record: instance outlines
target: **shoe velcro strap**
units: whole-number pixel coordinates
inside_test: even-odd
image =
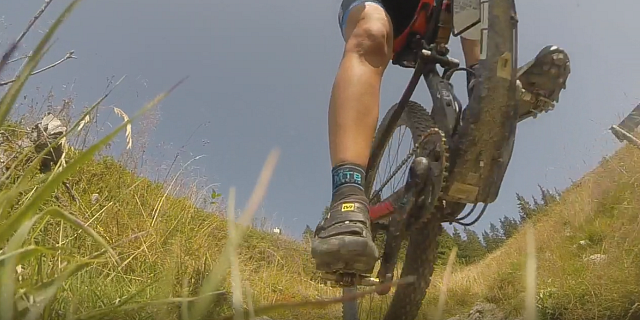
[[[368,214],[368,209],[366,205],[362,203],[358,202],[343,202],[335,205],[330,212],[323,225],[327,227],[340,223],[348,222],[357,222],[367,224],[369,221],[367,214]]]
[[[318,238],[329,238],[337,236],[345,235],[362,237],[366,237],[366,229],[364,225],[360,223],[344,223],[335,225],[322,229],[317,235]]]

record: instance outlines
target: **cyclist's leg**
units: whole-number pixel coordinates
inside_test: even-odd
[[[480,61],[480,42],[479,38],[477,39],[470,38],[468,34],[470,32],[466,32],[465,34],[460,36],[462,49],[466,67],[476,72],[476,67]],[[473,75],[467,73],[467,89],[468,97],[472,97],[473,89],[475,87],[473,82],[475,78]]]
[[[392,56],[393,32],[390,19],[380,3],[375,0],[343,0],[339,17],[340,25],[345,41],[344,53],[333,85],[329,109],[329,138],[332,167],[333,191],[329,214],[321,220],[316,229],[312,246],[312,255],[316,262],[317,269],[321,271],[349,271],[370,275],[377,260],[378,252],[372,239],[368,209],[368,200],[364,193],[363,184],[365,179],[364,172],[368,159],[378,119],[380,90],[382,76]]]
[[[481,57],[481,43],[480,45],[481,31],[480,24],[476,24],[476,25],[460,35],[461,45],[466,67],[475,71]],[[457,22],[462,27],[470,25],[475,22],[480,13],[479,8],[474,8],[473,4],[477,6],[480,3],[477,3],[466,1],[465,7],[469,8],[458,17]],[[468,96],[471,97],[473,90],[475,84],[471,82],[476,78],[472,75],[467,73],[467,84]]]
[[[474,67],[479,63],[480,59],[480,40],[476,39],[468,38],[462,35],[460,37],[461,41],[461,45],[466,66],[470,68]]]

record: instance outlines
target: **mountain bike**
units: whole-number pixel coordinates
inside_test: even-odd
[[[454,30],[453,0],[422,0],[409,30],[427,30],[427,32],[409,32],[404,48],[396,52],[392,64],[415,70],[398,103],[392,106],[381,121],[375,135],[366,172],[365,191],[370,199],[370,213],[373,234],[382,249],[376,278],[366,278],[360,275],[341,273],[324,276],[344,288],[344,294],[355,292],[359,286],[370,286],[391,281],[404,251],[400,278],[414,277],[414,281],[391,290],[377,291],[378,296],[390,295],[393,290],[392,300],[383,314],[386,320],[412,320],[416,318],[430,283],[437,257],[438,239],[446,222],[469,226],[475,224],[483,215],[488,205],[496,199],[512,154],[518,120],[516,97],[519,88],[516,83],[517,59],[517,19],[514,0],[480,0],[480,16],[478,20],[482,31],[480,73],[474,75],[479,87],[474,92],[467,107],[463,110],[450,81],[454,72],[465,71],[473,74],[472,70],[460,67],[460,62],[449,56],[448,43],[451,35],[458,36],[475,25],[470,25],[458,31]],[[392,135],[398,128],[406,128],[411,136],[410,150],[386,178],[376,179],[376,175],[382,171],[381,164],[383,159],[399,159],[399,152],[391,147]],[[425,80],[432,101],[430,113],[417,102],[410,100],[421,78]],[[343,319],[358,320],[358,301],[345,301],[343,305]],[[484,205],[477,216],[470,222],[462,222],[471,216],[480,202]],[[461,214],[469,203],[473,206],[467,213]],[[400,183],[390,183],[396,177],[400,177]],[[393,189],[384,197],[383,190]],[[384,151],[390,151],[390,156],[384,157]]]

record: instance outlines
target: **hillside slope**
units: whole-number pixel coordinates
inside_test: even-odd
[[[535,234],[537,261],[537,305],[542,319],[626,319],[635,304],[640,302],[640,192],[640,150],[630,146],[625,146],[563,192],[559,202],[552,205],[533,220]],[[523,307],[525,253],[526,249],[525,233],[521,231],[502,247],[479,263],[455,270],[449,288],[445,314],[451,315],[466,314],[478,300],[497,305],[511,317],[519,315]],[[441,273],[434,276],[434,282],[423,307],[425,312],[433,311],[442,280]]]
[[[109,157],[102,157],[83,166],[67,180],[70,191],[61,187],[45,205],[62,207],[78,217],[112,245],[123,264],[119,266],[108,260],[97,262],[72,278],[60,291],[50,312],[64,314],[73,306],[75,315],[86,315],[98,310],[110,310],[125,300],[129,306],[143,302],[196,295],[202,281],[218,260],[227,237],[226,220],[220,215],[199,209],[186,198],[173,198],[163,185],[135,175]],[[624,147],[561,194],[561,198],[532,220],[535,230],[538,276],[538,309],[543,319],[625,318],[640,299],[640,250],[639,219],[640,195],[636,188],[640,182],[640,149]],[[315,274],[307,245],[282,236],[251,229],[243,241],[239,253],[242,280],[251,288],[253,305],[336,297],[341,291],[323,286],[314,281]],[[524,234],[517,234],[499,249],[478,263],[456,269],[449,287],[445,315],[450,316],[466,313],[479,301],[495,304],[511,317],[519,316],[523,306],[525,247]],[[72,257],[88,257],[102,249],[96,242],[72,228],[55,221],[47,221],[33,236],[34,244],[45,247],[60,245],[73,248]],[[33,285],[62,272],[67,256],[43,256],[40,260],[22,265],[20,276],[24,286]],[[338,305],[323,309],[285,309],[271,315],[276,319],[337,319],[340,310]],[[435,310],[444,270],[438,269],[419,318],[425,318]],[[125,311],[108,313],[114,318],[158,319],[159,308],[136,308]],[[217,300],[213,313],[217,315],[230,313],[230,294]],[[178,318],[176,307],[160,318]],[[230,293],[228,278],[223,289]]]
[[[103,157],[84,166],[67,181],[77,200],[61,187],[45,206],[62,206],[94,229],[111,244],[123,263],[120,267],[108,261],[99,262],[72,278],[58,295],[52,311],[67,312],[73,301],[75,315],[89,314],[94,310],[109,309],[129,298],[128,305],[144,302],[185,296],[185,285],[194,297],[204,278],[219,259],[227,234],[226,220],[219,215],[202,211],[185,198],[172,197],[161,184],[134,175],[111,158]],[[541,317],[547,319],[624,318],[640,299],[640,254],[639,216],[640,198],[637,186],[640,181],[640,151],[632,147],[624,147],[564,192],[559,201],[534,218],[538,272],[538,305]],[[316,277],[306,244],[252,228],[242,243],[239,253],[242,278],[251,289],[254,305],[335,297],[341,291],[322,286],[311,280]],[[519,316],[523,304],[525,248],[524,234],[518,234],[479,263],[456,269],[449,287],[445,315],[450,316],[467,313],[479,300],[495,304],[511,317]],[[76,230],[49,220],[33,239],[37,245],[50,246],[62,243],[75,249],[74,256],[86,257],[102,249],[99,245]],[[272,314],[275,319],[336,319],[339,315],[339,305],[323,309],[286,309]],[[38,276],[60,273],[60,257],[47,259],[43,256],[39,263],[25,264],[20,275],[25,282],[38,283]],[[438,269],[419,318],[425,318],[435,310],[443,272]],[[158,309],[144,308],[110,313],[115,318],[158,319]],[[217,300],[214,314],[230,313],[230,295]],[[228,279],[223,289],[230,293]],[[176,312],[169,318],[177,318]]]
[[[36,48],[31,51],[18,76],[0,100],[0,151],[5,152],[0,159],[0,241],[3,245],[0,257],[0,308],[3,318],[12,318],[12,312],[29,313],[31,319],[180,319],[180,307],[189,305],[207,275],[220,258],[227,231],[226,220],[215,214],[201,210],[184,198],[172,197],[161,184],[136,176],[107,156],[92,161],[90,153],[78,156],[78,168],[70,166],[51,176],[39,174],[28,160],[33,148],[19,144],[25,128],[6,126],[5,120],[19,96],[28,99],[20,92],[29,74],[33,74],[57,27],[79,2],[75,0],[51,25]],[[630,310],[640,302],[640,220],[639,215],[640,151],[632,147],[624,147],[563,193],[560,200],[534,219],[538,273],[537,304],[543,319],[639,319],[640,315],[630,315]],[[316,299],[339,295],[339,290],[326,288],[311,280],[315,275],[307,246],[289,239],[253,229],[244,238],[238,252],[242,279],[250,287],[253,305]],[[524,234],[518,234],[484,260],[455,271],[446,302],[446,315],[466,314],[478,300],[495,304],[514,318],[522,311],[523,275],[525,244]],[[272,315],[275,320],[338,319],[338,306],[317,310],[287,308]],[[438,269],[419,318],[424,319],[434,310],[443,272]],[[219,295],[210,315],[228,314],[231,296]],[[18,47],[17,42],[8,48],[0,66],[1,71]],[[114,249],[116,258],[103,255],[106,246],[98,244],[102,238]],[[148,107],[159,103],[165,95],[159,95]],[[228,293],[230,285],[227,278],[222,289]],[[68,184],[59,188],[62,179]]]
[[[92,228],[110,244],[122,262],[119,267],[110,260],[99,261],[73,277],[60,290],[53,304],[51,314],[64,314],[73,306],[74,315],[88,315],[97,310],[109,310],[129,298],[125,305],[132,306],[142,302],[197,295],[203,280],[219,259],[227,237],[226,219],[214,213],[205,212],[195,206],[187,198],[176,198],[166,194],[162,185],[132,174],[111,158],[105,157],[85,165],[67,181],[70,188],[77,197],[77,202],[65,188],[59,188],[45,206],[57,206],[69,211]],[[310,280],[314,276],[313,267],[305,245],[285,237],[250,228],[239,249],[240,270],[244,284],[250,286],[254,305],[291,301],[308,300],[337,295],[338,291],[320,286]],[[34,235],[33,243],[47,248],[62,244],[73,249],[68,256],[54,256],[42,255],[41,260],[23,264],[19,275],[23,286],[31,286],[60,273],[70,255],[79,258],[88,257],[102,249],[95,241],[75,229],[52,220],[44,224]],[[177,309],[168,315],[161,312],[159,308],[137,308],[120,312],[115,310],[108,312],[108,319],[163,319],[178,318]],[[230,313],[230,285],[227,278],[223,290],[229,293],[217,300],[213,315]],[[288,319],[304,319],[310,311],[290,309],[275,313],[276,317]],[[336,309],[329,309],[328,317],[335,316]]]

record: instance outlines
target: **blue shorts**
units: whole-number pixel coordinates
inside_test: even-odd
[[[366,3],[372,3],[384,8],[383,3],[379,0],[343,0],[341,4],[340,9],[338,15],[338,21],[341,33],[344,39],[345,36],[344,31],[346,27],[347,19],[350,12],[353,8],[359,5],[362,5]]]

